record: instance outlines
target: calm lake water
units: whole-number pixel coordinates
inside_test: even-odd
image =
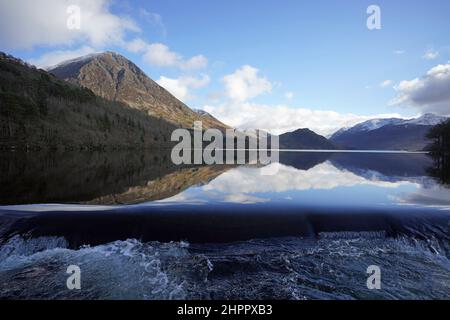
[[[13,153],[0,155],[0,298],[83,299],[387,299],[450,299],[450,192],[432,158],[425,154],[381,153],[281,152],[279,162],[266,167],[255,164],[236,166],[174,166],[170,160],[170,150],[144,153],[102,153],[68,154]],[[68,265],[79,265],[82,271],[81,290],[70,291],[66,287]],[[368,290],[366,268],[372,264],[381,268],[381,290]],[[275,175],[264,175],[270,169]]]

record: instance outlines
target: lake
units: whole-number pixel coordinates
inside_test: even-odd
[[[269,164],[174,166],[170,159],[170,149],[139,153],[1,153],[0,158],[0,298],[15,299],[372,299],[450,299],[450,191],[447,172],[442,172],[432,157],[423,153],[367,152],[281,152],[279,163]],[[70,290],[66,288],[67,267],[75,264],[81,268],[81,290]],[[377,266],[381,271],[381,289],[368,289],[368,266]],[[266,176],[267,169],[276,174]]]

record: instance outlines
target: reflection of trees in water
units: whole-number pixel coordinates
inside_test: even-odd
[[[427,134],[427,138],[431,140],[431,144],[429,148],[432,152],[432,156],[434,160],[434,166],[429,169],[429,174],[436,178],[443,184],[450,187],[450,119],[447,120],[433,127]]]
[[[450,188],[450,155],[445,153],[434,153],[433,152],[432,157],[434,161],[434,166],[429,168],[428,172],[431,176],[435,178],[445,186]]]
[[[200,166],[176,166],[172,163],[169,149],[157,149],[152,151],[134,152],[119,152],[41,153],[37,152],[25,153],[6,153],[0,154],[0,205],[15,204],[60,203],[79,203],[102,204],[134,203],[138,201],[156,200],[172,196],[192,185],[204,182],[217,175],[220,170],[216,167],[206,169]]]

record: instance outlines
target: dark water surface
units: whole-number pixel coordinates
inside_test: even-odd
[[[256,163],[239,166],[174,166],[170,160],[170,150],[160,150],[141,154],[131,153],[52,154],[26,153],[1,154],[0,162],[0,298],[89,299],[368,299],[450,299],[450,190],[439,178],[432,158],[425,154],[387,153],[281,152],[279,162],[264,168]],[[69,291],[66,287],[66,270],[69,265],[79,265],[82,271],[82,290]],[[379,266],[382,272],[382,290],[368,290],[366,268],[371,265]]]

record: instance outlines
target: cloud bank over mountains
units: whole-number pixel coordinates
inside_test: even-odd
[[[266,76],[260,75],[260,71],[255,67],[249,65],[245,65],[231,74],[224,76],[222,80],[224,84],[224,94],[225,100],[222,104],[210,105],[205,105],[203,109],[217,118],[235,127],[242,129],[263,129],[274,134],[279,134],[301,128],[309,128],[322,135],[330,135],[340,128],[351,126],[363,121],[375,118],[390,117],[402,117],[397,113],[387,114],[380,114],[363,116],[352,114],[344,114],[329,110],[314,110],[306,108],[297,107],[293,107],[283,104],[272,105],[254,103],[253,99],[270,93],[275,86]],[[290,93],[289,97],[293,98],[293,93]]]

